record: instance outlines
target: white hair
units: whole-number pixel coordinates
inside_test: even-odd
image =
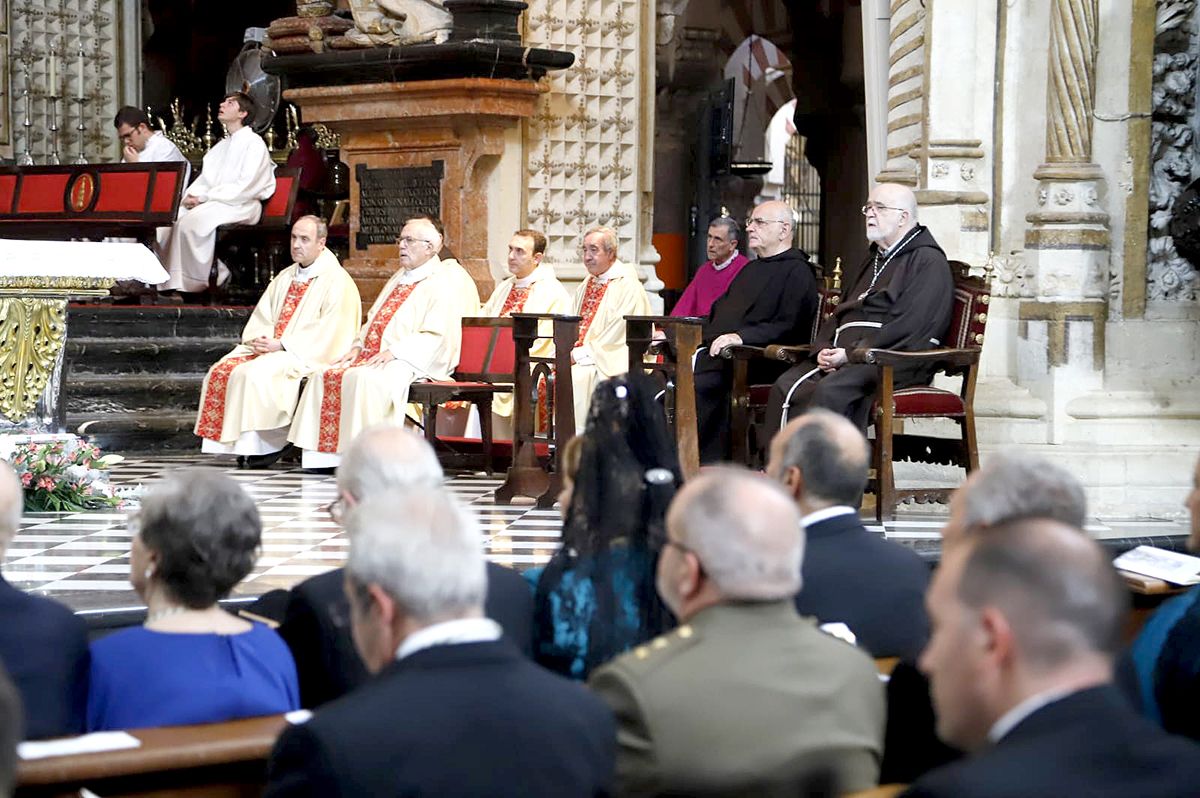
[[[993,454],[970,482],[963,489],[964,524],[966,528],[997,525],[1003,522],[1026,518],[1052,519],[1082,529],[1086,521],[1086,495],[1079,481],[1062,467],[1036,455],[1008,453]]]
[[[396,426],[380,425],[366,429],[357,436],[344,453],[338,468],[336,479],[340,489],[359,501],[392,489],[413,485],[436,486],[443,484],[444,475],[441,466],[431,446],[423,438],[409,430]]]
[[[23,490],[14,470],[7,461],[0,460],[0,552],[2,552],[18,531],[22,515],[23,501]]]
[[[603,248],[609,253],[615,256],[618,250],[618,237],[617,233],[613,228],[605,226],[598,226],[592,228],[585,233],[584,238],[584,242],[589,237],[595,234],[600,235]]]
[[[481,613],[486,590],[486,570],[481,532],[475,516],[443,487],[413,485],[406,488],[393,489],[366,499],[348,514],[346,525],[351,543],[346,566],[351,582],[361,589],[370,584],[379,585],[407,616],[423,623]]]
[[[766,478],[741,468],[724,466],[709,469],[691,482],[678,494],[671,511],[681,542],[695,553],[708,577],[726,599],[760,601],[779,600],[793,596],[800,591],[804,536],[795,504],[780,487]]]

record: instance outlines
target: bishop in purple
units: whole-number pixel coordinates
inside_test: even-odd
[[[710,223],[707,235],[706,252],[710,260],[701,266],[669,315],[677,317],[694,316],[703,318],[708,316],[712,306],[727,290],[734,279],[748,261],[747,257],[738,251],[740,232],[737,223],[729,217],[718,217]]]

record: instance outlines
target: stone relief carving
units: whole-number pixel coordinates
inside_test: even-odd
[[[427,42],[441,43],[448,39],[452,23],[451,15],[438,0],[350,0],[349,4],[355,23],[355,29],[348,32],[345,37],[357,45],[365,47],[403,45]]]
[[[947,176],[949,172],[949,166],[945,163],[939,162],[934,164],[931,169],[931,176],[935,178],[942,178]]]
[[[1075,198],[1074,192],[1065,188],[1059,188],[1054,193],[1054,200],[1058,205],[1063,206],[1071,204]]]
[[[1175,200],[1192,179],[1200,162],[1195,155],[1196,127],[1200,123],[1196,103],[1197,52],[1200,47],[1196,0],[1160,0],[1157,8],[1155,54],[1153,67],[1151,161],[1149,194],[1150,225],[1147,256],[1147,298],[1154,300],[1197,301],[1200,280],[1195,267],[1178,254],[1168,229]]]
[[[975,175],[975,167],[968,163],[962,163],[959,170],[960,178],[964,181],[970,181],[974,179]]]
[[[1029,283],[1029,277],[1024,259],[1019,251],[1007,255],[991,253],[985,267],[985,273],[992,274],[991,287],[992,295],[998,297],[1026,298],[1034,295]]]

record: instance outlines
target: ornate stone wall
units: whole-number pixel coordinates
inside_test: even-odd
[[[526,12],[528,45],[571,50],[577,55],[572,68],[548,76],[550,91],[543,97],[538,113],[527,124],[527,223],[548,235],[547,260],[557,265],[560,279],[579,280],[584,274],[578,249],[584,231],[599,224],[613,227],[618,233],[621,258],[645,266],[650,290],[660,288],[652,268],[657,259],[650,246],[653,178],[654,12],[635,0],[534,0]]]
[[[1157,11],[1152,101],[1151,170],[1149,191],[1150,225],[1147,258],[1147,299],[1196,302],[1200,297],[1200,275],[1194,266],[1178,254],[1168,229],[1175,200],[1186,186],[1200,173],[1200,159],[1197,155],[1197,128],[1200,124],[1196,101],[1198,61],[1200,50],[1200,11],[1195,0],[1158,0]]]
[[[85,154],[90,161],[111,160],[114,140],[110,122],[121,102],[121,66],[118,54],[120,44],[122,4],[117,0],[10,0],[8,33],[3,43],[7,51],[8,83],[4,109],[0,111],[8,128],[0,133],[0,147],[17,157],[28,148],[37,164],[45,164],[52,147],[49,132],[49,54],[52,44],[58,49],[57,71],[58,94],[65,95],[57,103],[57,122],[59,129],[58,157],[62,163],[71,162],[79,153],[80,104],[74,99],[82,93],[87,99],[83,133]],[[27,142],[24,128],[25,104],[21,94],[28,88],[30,96],[30,134]],[[83,52],[84,80],[81,88],[79,80],[80,48]]]

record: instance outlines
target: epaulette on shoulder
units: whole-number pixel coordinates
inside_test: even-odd
[[[684,624],[674,630],[663,634],[645,643],[634,648],[629,654],[631,662],[639,664],[644,663],[649,666],[660,664],[667,659],[666,655],[684,650],[697,640],[696,630],[690,624]]]

